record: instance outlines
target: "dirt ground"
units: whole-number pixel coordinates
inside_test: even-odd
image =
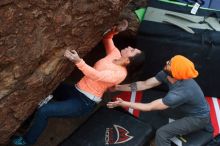
[[[39,138],[36,144],[32,145],[35,146],[56,146],[66,138],[78,128],[88,117],[83,117],[85,118],[76,118],[78,119],[70,118],[65,119],[59,118],[55,118],[49,119],[48,125],[47,127]],[[16,133],[16,135],[22,135],[27,130],[26,127],[21,127]],[[13,145],[9,143],[7,146],[10,146],[14,146]],[[2,146],[6,146],[7,145],[0,145]]]
[[[57,145],[70,135],[82,122],[86,120],[86,118],[76,119],[60,119],[56,118],[58,119],[50,119],[49,122],[47,129],[44,132],[40,137],[38,141],[34,146],[55,146]]]

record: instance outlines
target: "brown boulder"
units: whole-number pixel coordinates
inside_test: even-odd
[[[63,57],[64,50],[69,46],[77,50],[82,57],[86,54],[101,40],[103,32],[108,28],[112,26],[117,20],[123,7],[130,1],[128,0],[83,0],[79,1],[73,0],[55,0],[21,0],[17,1],[9,0],[1,0],[0,5],[0,86],[0,143],[6,143],[11,135],[12,135],[24,120],[36,109],[38,102],[48,95],[58,84],[68,76],[74,67],[72,64]]]
[[[140,20],[139,22],[138,18],[134,12],[136,10],[140,8],[143,8],[147,6],[147,1],[145,0],[134,0],[130,2],[123,10],[120,16],[120,19],[127,19],[129,23],[129,25],[128,29],[124,32],[119,35],[122,37],[136,38],[136,37],[140,23]]]

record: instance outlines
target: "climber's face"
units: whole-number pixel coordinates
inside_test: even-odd
[[[140,49],[130,47],[130,46],[127,47],[121,50],[121,56],[125,58],[128,58],[133,57],[138,54],[142,52],[139,50]]]

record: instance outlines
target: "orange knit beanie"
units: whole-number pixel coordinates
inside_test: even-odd
[[[180,80],[194,78],[198,76],[198,73],[194,66],[193,62],[192,62],[188,59],[185,57],[181,55],[177,55],[171,58],[171,70],[172,76],[176,79]]]

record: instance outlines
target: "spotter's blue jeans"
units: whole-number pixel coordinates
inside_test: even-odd
[[[57,117],[65,118],[68,117],[79,117],[91,113],[94,108],[95,108],[97,104],[93,101],[88,98],[83,94],[77,90],[74,86],[71,86],[66,84],[62,84],[54,91],[53,95],[56,96],[62,96],[63,100],[61,101],[53,101],[46,104],[37,110],[31,126],[27,133],[24,136],[24,138],[28,144],[34,144],[37,140],[38,138],[46,127],[48,122],[48,118]]]

